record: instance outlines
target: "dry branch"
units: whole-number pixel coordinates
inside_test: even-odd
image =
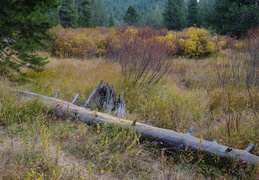
[[[75,104],[78,99],[79,95],[79,93],[77,94],[76,95],[73,100],[73,101],[70,102],[73,104]]]
[[[239,160],[243,162],[247,162],[259,165],[259,156],[253,155],[247,151],[250,151],[253,145],[250,146],[244,150],[237,149],[223,145],[218,144],[216,141],[208,141],[192,136],[193,131],[193,127],[186,133],[179,133],[171,130],[159,128],[144,124],[136,122],[134,124],[135,131],[139,133],[144,137],[153,140],[158,141],[171,146],[172,147],[176,147],[181,149],[190,148],[197,151],[204,151],[209,154],[216,155],[220,157],[229,158],[235,160]],[[30,92],[12,89],[14,91],[23,96],[34,98],[38,97],[43,103],[50,107],[55,108],[55,112],[60,116],[70,116],[83,122],[88,124],[99,123],[112,123],[117,124],[123,126],[132,126],[132,121],[127,120],[116,117],[103,113],[92,111],[83,107],[80,107],[71,103],[51,97],[49,97]]]
[[[96,93],[103,81],[104,80],[100,80],[98,84],[97,84],[95,88],[92,92],[84,105],[85,108],[88,108],[89,105],[91,100],[92,100]]]

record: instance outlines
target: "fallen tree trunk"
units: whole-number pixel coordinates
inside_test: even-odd
[[[159,128],[137,122],[133,122],[129,120],[122,119],[103,113],[92,111],[83,107],[80,107],[69,102],[64,101],[56,98],[50,97],[45,96],[30,92],[12,89],[12,91],[18,92],[18,94],[31,98],[38,98],[46,105],[51,107],[55,109],[56,114],[60,116],[69,116],[73,118],[81,121],[88,124],[99,123],[114,123],[123,126],[134,126],[136,131],[146,138],[160,142],[168,145],[172,147],[176,147],[181,149],[190,148],[197,151],[203,151],[211,155],[216,155],[220,157],[230,158],[230,159],[243,161],[259,165],[259,156],[254,155],[248,152],[252,149],[253,145],[248,146],[245,150],[236,149],[223,145],[218,144],[216,141],[208,141],[192,136],[193,128],[192,128],[186,133],[179,133],[171,130]]]

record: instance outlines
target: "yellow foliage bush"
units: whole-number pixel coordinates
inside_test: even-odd
[[[60,57],[88,58],[102,55],[106,53],[106,43],[105,36],[101,34],[98,30],[94,29],[73,29],[69,28],[65,29],[60,26],[58,26],[50,30],[50,33],[57,37],[57,38],[52,45],[52,55]]]
[[[136,29],[130,28],[126,29],[112,28],[114,27],[110,28],[106,36],[107,50],[107,57],[111,58],[112,59],[119,59],[126,54],[128,54],[125,52],[129,52],[134,51],[131,49],[135,46],[136,48],[138,45],[143,43],[142,39],[138,37],[138,30]]]
[[[80,28],[76,29],[68,28],[62,28],[60,25],[50,30],[50,33],[56,36],[57,38],[52,45],[52,55],[60,57],[88,58],[90,57],[106,55],[106,57],[113,59],[117,59],[121,58],[122,53],[135,53],[138,48],[138,52],[145,44],[151,43],[155,48],[165,47],[171,51],[167,55],[174,55],[191,57],[202,57],[218,51],[225,47],[229,41],[226,37],[218,36],[212,36],[208,30],[201,28],[192,27],[179,32],[175,32],[171,31],[167,32],[161,31],[157,31],[146,28],[138,28],[121,27],[105,29],[106,28]],[[162,57],[164,52],[160,51]],[[157,42],[157,45],[153,44]]]
[[[171,52],[171,54],[176,54],[178,50],[177,49],[178,46],[176,45],[178,44],[177,41],[177,37],[176,33],[170,31],[169,33],[168,31],[168,34],[164,36],[158,36],[157,39],[161,42],[166,44],[170,50]]]
[[[180,51],[179,54],[182,55],[189,57],[198,57],[205,56],[212,53],[216,52],[216,51],[221,49],[227,43],[222,40],[221,40],[216,36],[213,37],[209,31],[205,29],[201,28],[192,27],[177,33],[177,35],[179,38],[179,46]]]
[[[171,49],[171,54],[176,55],[191,57],[199,57],[208,55],[215,52],[219,50],[226,45],[226,42],[222,37],[218,36],[212,36],[210,32],[208,30],[201,28],[192,27],[179,32],[169,32],[166,36],[162,36],[156,37],[161,41],[166,42],[167,46]]]

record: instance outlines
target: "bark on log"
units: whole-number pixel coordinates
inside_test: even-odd
[[[230,158],[234,160],[239,160],[243,162],[245,161],[254,164],[259,165],[259,156],[254,155],[248,152],[252,149],[250,145],[246,150],[242,150],[233,148],[223,145],[218,144],[216,141],[208,141],[192,136],[193,128],[192,128],[186,133],[181,133],[166,129],[159,128],[144,124],[135,122],[134,125],[136,132],[140,133],[143,137],[147,138],[164,143],[171,146],[183,149],[187,147],[197,151],[204,151],[209,154],[220,156],[218,157]],[[43,103],[50,107],[55,108],[56,113],[61,116],[70,116],[81,121],[90,125],[94,123],[114,123],[123,126],[132,126],[132,121],[118,118],[108,114],[92,111],[83,107],[80,107],[71,103],[51,97],[49,97],[30,92],[12,89],[13,91],[17,92],[22,95],[27,97],[32,98],[38,97]]]

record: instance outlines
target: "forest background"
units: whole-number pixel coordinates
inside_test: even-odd
[[[143,27],[150,27],[154,29],[168,28],[170,30],[179,30],[193,26],[206,28],[221,34],[229,34],[237,36],[241,36],[245,32],[258,24],[258,1],[250,0],[239,1],[235,0],[222,1],[208,0],[200,0],[199,2],[195,0],[145,0],[130,0],[126,1],[116,0],[62,0],[62,6],[58,9],[53,9],[49,14],[51,21],[56,23],[60,23],[64,26],[69,27],[95,27],[99,26],[108,27],[126,24],[123,19],[129,6],[133,6],[141,17],[135,25]]]

